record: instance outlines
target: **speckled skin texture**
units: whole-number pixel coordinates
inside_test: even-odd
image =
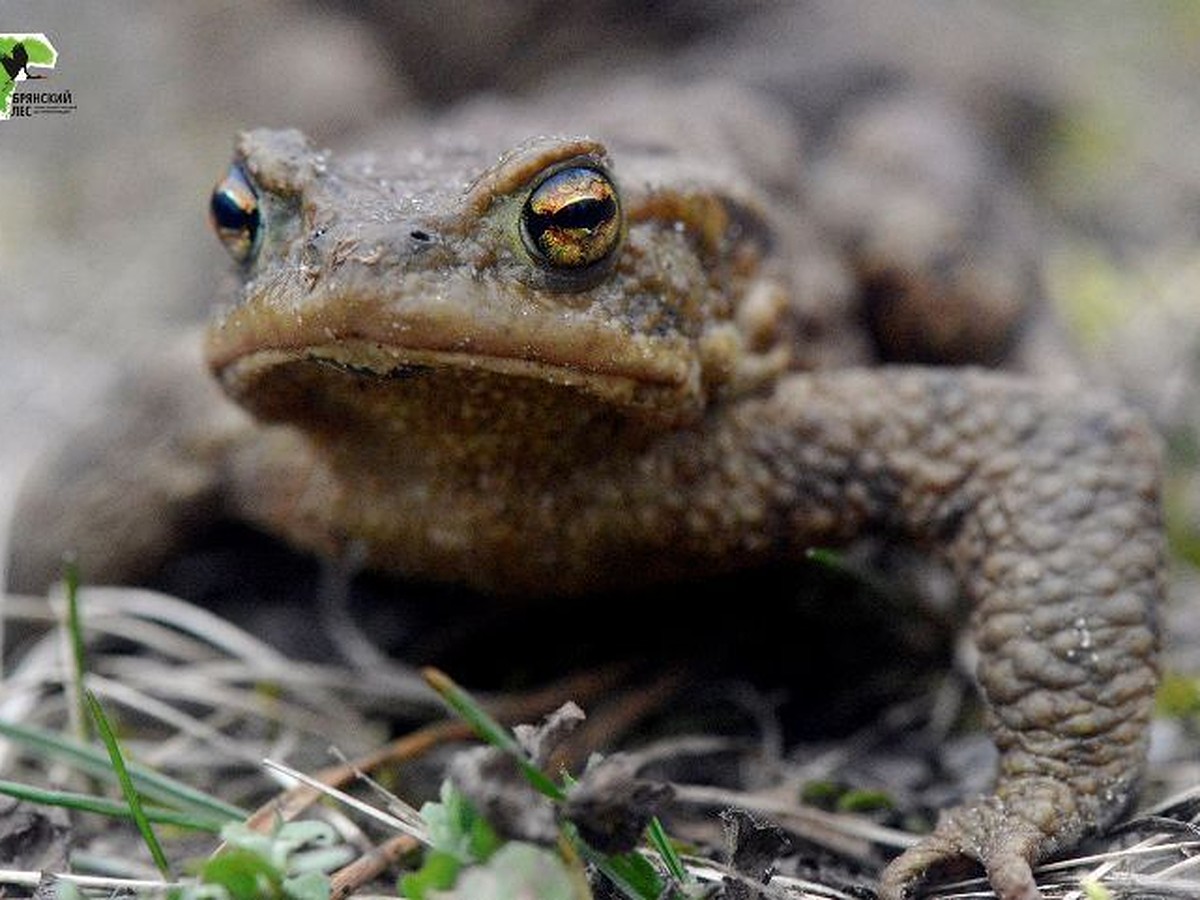
[[[741,569],[876,533],[913,543],[949,563],[972,606],[980,683],[1001,757],[995,794],[946,813],[935,832],[884,872],[881,896],[893,900],[970,859],[982,862],[1002,900],[1037,897],[1029,864],[1111,821],[1128,805],[1142,768],[1156,676],[1155,612],[1164,568],[1156,440],[1138,415],[1102,394],[971,367],[1007,358],[1026,318],[1030,264],[987,199],[976,149],[965,137],[941,137],[972,160],[936,189],[910,190],[937,172],[901,173],[917,223],[884,262],[865,250],[896,239],[871,224],[871,208],[802,191],[797,148],[780,112],[727,89],[701,88],[657,98],[638,90],[520,108],[470,107],[431,132],[425,126],[378,139],[379,151],[345,159],[316,151],[296,132],[250,132],[239,139],[236,161],[256,186],[265,221],[230,308],[209,329],[206,358],[233,407],[213,387],[187,389],[188,425],[126,412],[107,426],[139,442],[129,456],[101,449],[62,467],[113,473],[142,462],[154,474],[114,501],[94,484],[28,496],[12,579],[36,586],[64,546],[78,549],[92,578],[123,577],[208,514],[238,515],[321,554],[353,557],[403,575],[466,585],[490,594],[575,596]],[[517,233],[523,204],[543,172],[582,161],[612,173],[624,213],[623,239],[603,267],[582,277],[531,262]],[[880,193],[896,163],[869,153],[834,167],[847,192]],[[879,346],[900,321],[898,340],[943,320],[956,324],[912,352]],[[879,366],[880,359],[962,362],[962,368]],[[92,514],[113,525],[108,536],[68,524]],[[823,241],[822,230],[848,235],[844,253]],[[952,225],[972,210],[984,210],[969,229]],[[893,289],[862,289],[883,271]],[[177,390],[165,376],[155,390],[169,397]],[[887,302],[883,318],[860,304]],[[113,550],[111,533],[137,548]]]

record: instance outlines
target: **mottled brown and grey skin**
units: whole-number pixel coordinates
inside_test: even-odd
[[[821,241],[799,189],[802,167],[785,117],[745,95],[701,87],[656,97],[637,91],[511,108],[483,103],[434,128],[391,133],[371,152],[342,159],[313,149],[297,132],[255,131],[240,136],[235,160],[255,184],[264,218],[257,250],[242,272],[236,301],[208,330],[206,358],[233,407],[214,388],[159,381],[152,392],[188,400],[186,421],[160,400],[150,421],[130,406],[108,427],[136,440],[126,456],[120,440],[71,463],[101,473],[82,487],[61,470],[62,490],[33,493],[25,502],[11,574],[24,586],[45,581],[59,552],[75,547],[92,578],[118,578],[157,555],[204,514],[238,515],[321,554],[362,557],[369,566],[500,595],[576,595],[739,569],[877,532],[915,543],[950,564],[973,607],[980,682],[1001,758],[995,794],[946,813],[935,834],[896,860],[883,875],[882,896],[895,900],[942,871],[978,859],[1003,900],[1037,897],[1030,864],[1110,822],[1128,805],[1142,769],[1156,675],[1155,605],[1162,591],[1163,550],[1156,440],[1138,415],[1103,395],[975,368],[872,366],[853,268]],[[518,234],[524,203],[546,169],[581,162],[612,172],[625,216],[624,237],[605,268],[582,277],[534,262]],[[996,341],[1009,344],[1026,303],[992,288],[1025,283],[1024,274],[972,281],[960,247],[950,240],[903,280],[921,287],[911,322],[938,313],[928,298],[942,292],[962,323],[996,322]],[[1004,355],[971,327],[951,343],[955,361],[988,362]],[[121,475],[122,497],[97,487],[108,475]]]

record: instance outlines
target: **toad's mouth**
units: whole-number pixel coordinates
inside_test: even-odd
[[[206,351],[209,364],[230,396],[253,407],[258,386],[275,382],[266,376],[284,367],[317,366],[331,379],[358,378],[395,382],[398,391],[409,378],[453,371],[460,379],[473,373],[529,380],[578,390],[617,405],[645,409],[689,406],[699,381],[698,365],[690,342],[678,336],[651,336],[632,332],[586,311],[562,307],[551,309],[527,303],[488,304],[447,302],[444,295],[423,296],[398,302],[359,296],[355,301],[343,295],[335,302],[307,303],[302,307],[259,300],[234,308],[208,330]],[[308,382],[319,385],[321,379],[307,375]]]
[[[439,351],[360,340],[346,340],[331,344],[259,349],[221,363],[210,363],[220,381],[235,398],[252,392],[262,377],[282,367],[306,363],[321,366],[334,378],[345,375],[377,381],[402,381],[447,370],[532,379],[551,385],[574,388],[620,403],[642,405],[648,393],[683,391],[688,382],[683,378],[647,377],[647,372],[562,365],[535,359],[516,358],[465,351]]]

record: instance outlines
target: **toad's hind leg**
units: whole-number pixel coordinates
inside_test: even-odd
[[[888,368],[797,376],[778,392],[773,405],[756,416],[776,442],[757,439],[801,493],[785,499],[792,527],[808,542],[880,528],[929,547],[949,562],[973,610],[973,635],[979,651],[978,679],[1000,760],[994,793],[944,814],[935,832],[892,864],[883,878],[883,898],[899,900],[924,882],[981,862],[1002,900],[1037,898],[1030,865],[1111,824],[1127,807],[1143,770],[1157,678],[1156,608],[1164,589],[1165,554],[1157,441],[1140,414],[1113,399],[1091,391],[1051,391],[1029,379],[980,371]]]
[[[929,381],[938,421],[956,421],[958,428],[990,436],[991,451],[971,458],[965,478],[943,496],[942,510],[959,506],[958,524],[944,551],[974,607],[973,635],[981,655],[977,673],[1000,758],[995,793],[943,814],[934,833],[894,862],[884,875],[883,898],[895,900],[917,883],[965,859],[981,862],[1001,900],[1028,900],[1039,896],[1029,866],[1112,823],[1130,805],[1144,762],[1157,677],[1156,605],[1163,592],[1165,560],[1156,441],[1137,412],[1090,394],[1048,396],[1020,387],[1020,379],[985,381],[969,375],[959,383]]]

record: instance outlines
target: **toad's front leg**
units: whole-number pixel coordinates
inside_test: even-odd
[[[776,396],[777,427],[807,460],[793,525],[818,534],[827,509],[806,514],[805,494],[835,499],[863,529],[879,527],[931,545],[950,562],[973,607],[974,636],[980,652],[978,677],[1000,759],[995,794],[944,813],[935,832],[893,862],[883,874],[881,897],[903,899],[920,883],[980,861],[1001,900],[1038,898],[1030,865],[1112,822],[1133,796],[1143,766],[1157,675],[1155,608],[1163,589],[1164,558],[1157,443],[1139,415],[1112,400],[1090,394],[1050,395],[1020,378],[977,372],[886,369],[795,377]]]

